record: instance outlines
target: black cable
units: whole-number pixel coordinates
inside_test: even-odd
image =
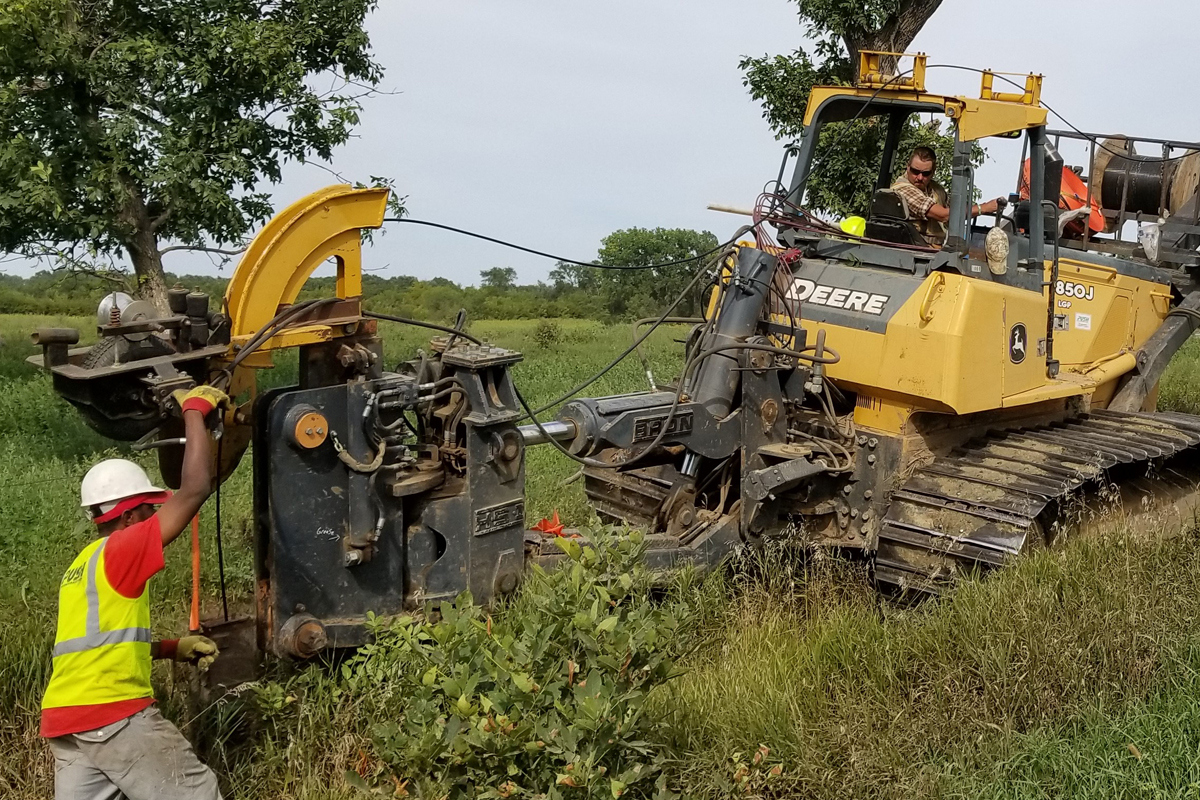
[[[573,265],[611,270],[645,270],[676,266],[699,261],[737,242],[737,236],[705,252],[685,259],[648,265],[630,265],[622,266],[580,261],[559,256],[475,232],[436,222],[405,217],[403,218],[385,218],[383,222],[408,223],[431,227],[468,236],[534,255]]]
[[[568,400],[597,381],[614,368],[660,327],[678,305],[684,300],[700,278],[705,275],[710,265],[705,263],[693,276],[691,280],[674,300],[651,326],[627,348],[607,365],[598,372],[555,400],[543,405],[532,412],[526,407],[526,416],[517,420],[518,422],[528,417],[536,423],[535,415],[543,413]],[[743,226],[733,238],[733,241],[754,228],[754,226]],[[722,253],[721,258],[726,257]]]
[[[456,316],[453,328],[456,331],[463,331],[465,327],[467,316],[467,312],[465,308],[460,308]],[[448,350],[453,347],[459,334],[456,333],[450,336],[446,344],[446,349]]]
[[[529,418],[545,439],[569,459],[585,466],[607,469],[618,469],[630,466],[640,461],[659,445],[665,437],[683,395],[683,380],[681,380],[659,432],[655,438],[634,456],[618,464],[613,464],[586,457],[578,456],[571,452],[546,431],[544,424],[539,421],[514,382],[513,388],[517,398]]]
[[[227,590],[223,553],[221,503],[221,478],[220,473],[222,462],[222,446],[223,438],[217,438],[217,485],[215,493],[215,506],[216,538],[219,573],[224,621],[229,622],[229,616]]]
[[[0,490],[11,488],[17,488],[34,485],[39,485],[47,483],[60,482],[64,483],[73,482],[78,479],[68,478],[50,478],[23,482],[15,482],[0,484]]]
[[[243,345],[238,349],[237,353],[228,366],[221,370],[221,374],[227,382],[231,382],[234,369],[284,327],[292,322],[296,321],[311,311],[329,304],[339,302],[340,298],[323,298],[306,301],[293,305],[276,315],[261,328]]]
[[[322,298],[297,303],[278,313],[261,328],[244,344],[240,346],[230,368],[231,369],[259,348],[287,324],[298,319],[314,308],[337,302],[339,298]]]
[[[646,317],[634,322],[632,331],[637,354],[653,390],[657,390],[655,384],[651,367],[648,359],[641,349],[637,336],[641,326],[656,321],[653,317]],[[663,324],[703,324],[708,321],[701,317],[672,317],[662,318]]]
[[[697,354],[685,364],[672,402],[664,418],[657,436],[641,450],[627,460],[615,464],[575,455],[548,433],[514,383],[514,391],[519,402],[535,426],[546,440],[568,458],[585,466],[603,469],[619,469],[626,468],[640,461],[658,447],[668,433],[672,421],[684,394],[684,388],[691,373],[700,363],[713,355],[730,350],[756,350],[775,353],[819,364],[833,364],[840,361],[840,354],[828,347],[823,348],[830,356],[806,355],[810,351],[815,350],[816,346],[812,345],[796,350],[743,342],[710,347]]]
[[[483,341],[457,328],[391,315],[363,310],[361,315],[368,317],[397,323],[440,331],[466,339],[476,345],[482,345]]]
[[[634,456],[619,464],[613,464],[575,455],[548,433],[537,415],[563,401],[597,380],[614,367],[662,324],[671,312],[682,300],[696,282],[708,270],[706,265],[697,272],[684,290],[645,333],[604,369],[560,399],[537,410],[532,410],[514,382],[514,392],[527,417],[547,440],[566,457],[585,466],[609,469],[627,467],[643,459],[660,444],[667,434],[671,422],[682,399],[687,378],[696,360],[692,357],[684,366],[670,407],[656,437]]]

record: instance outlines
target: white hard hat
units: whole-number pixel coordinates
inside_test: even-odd
[[[152,484],[145,472],[138,464],[122,459],[108,459],[93,466],[84,477],[81,486],[81,506],[92,509],[95,521],[102,522],[112,519],[132,507],[143,503],[160,504],[170,497],[170,493]],[[139,502],[121,502],[135,500]]]

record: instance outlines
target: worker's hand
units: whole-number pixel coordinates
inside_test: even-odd
[[[188,662],[198,667],[201,672],[206,671],[219,654],[219,650],[215,642],[204,636],[194,635],[181,638],[178,642],[174,661],[181,662]]]
[[[1003,211],[1007,205],[1007,201],[1003,198],[998,197],[980,204],[979,208],[980,214],[991,214]]]
[[[190,410],[199,410],[204,417],[211,412],[218,407],[227,404],[229,399],[225,393],[215,387],[207,385],[200,385],[188,390],[178,390],[171,395],[184,413]]]

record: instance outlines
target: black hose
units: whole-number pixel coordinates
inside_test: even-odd
[[[338,302],[341,298],[321,298],[296,304],[280,312],[254,334],[251,339],[239,348],[237,353],[229,365],[222,371],[231,382],[233,370],[277,333],[286,325],[297,320],[311,311],[329,304]]]
[[[386,314],[362,310],[363,316],[407,325],[435,330],[466,339],[476,345],[483,345],[483,341],[457,328]]]
[[[614,368],[652,334],[670,315],[673,310],[684,300],[700,278],[705,275],[712,262],[708,262],[696,272],[689,283],[646,331],[605,367],[560,397],[532,411],[526,407],[526,417],[517,420],[518,422],[527,417],[536,422],[535,416],[553,408],[570,399],[594,383]],[[734,241],[747,232],[753,230],[753,226],[744,226],[734,237]],[[716,262],[726,257],[727,253],[723,252],[717,255]]]
[[[840,355],[831,348],[824,348],[831,356],[807,355],[808,351],[816,349],[812,345],[796,350],[751,343],[734,343],[706,349],[689,360],[682,371],[676,392],[655,439],[631,458],[618,464],[614,464],[576,455],[568,450],[547,432],[517,388],[513,386],[518,400],[537,429],[552,445],[568,458],[583,465],[604,469],[618,469],[625,468],[641,460],[658,447],[666,436],[684,393],[683,388],[690,374],[702,361],[718,353],[733,350],[756,350],[780,354],[820,364],[832,364],[840,361]]]
[[[648,323],[656,322],[656,318],[648,317],[637,320],[633,324],[632,332],[637,354],[647,377],[652,391],[657,390],[649,360],[641,349],[641,341],[637,338],[640,327]],[[707,321],[702,317],[672,317],[663,318],[659,324],[702,324]]]

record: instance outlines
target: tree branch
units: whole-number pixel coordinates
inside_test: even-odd
[[[35,79],[26,83],[18,85],[16,88],[18,95],[28,95],[43,91],[50,88],[51,84],[47,81],[43,79]]]
[[[174,251],[190,251],[201,252],[232,256],[242,254],[248,247],[243,247],[237,250],[228,250],[217,248],[195,245],[173,245],[159,250],[159,254],[161,255]]]
[[[895,13],[877,30],[862,37],[858,44],[858,49],[881,50],[896,52],[904,52],[912,42],[923,26],[941,5],[942,0],[902,0]]]
[[[320,163],[319,161],[309,159],[304,161],[304,164],[318,167],[344,183],[352,183],[340,173],[328,166]]]
[[[152,231],[156,232],[167,222],[171,215],[172,210],[169,206],[161,213],[154,217],[151,221],[150,226]],[[165,250],[160,250],[160,254],[167,251]]]

